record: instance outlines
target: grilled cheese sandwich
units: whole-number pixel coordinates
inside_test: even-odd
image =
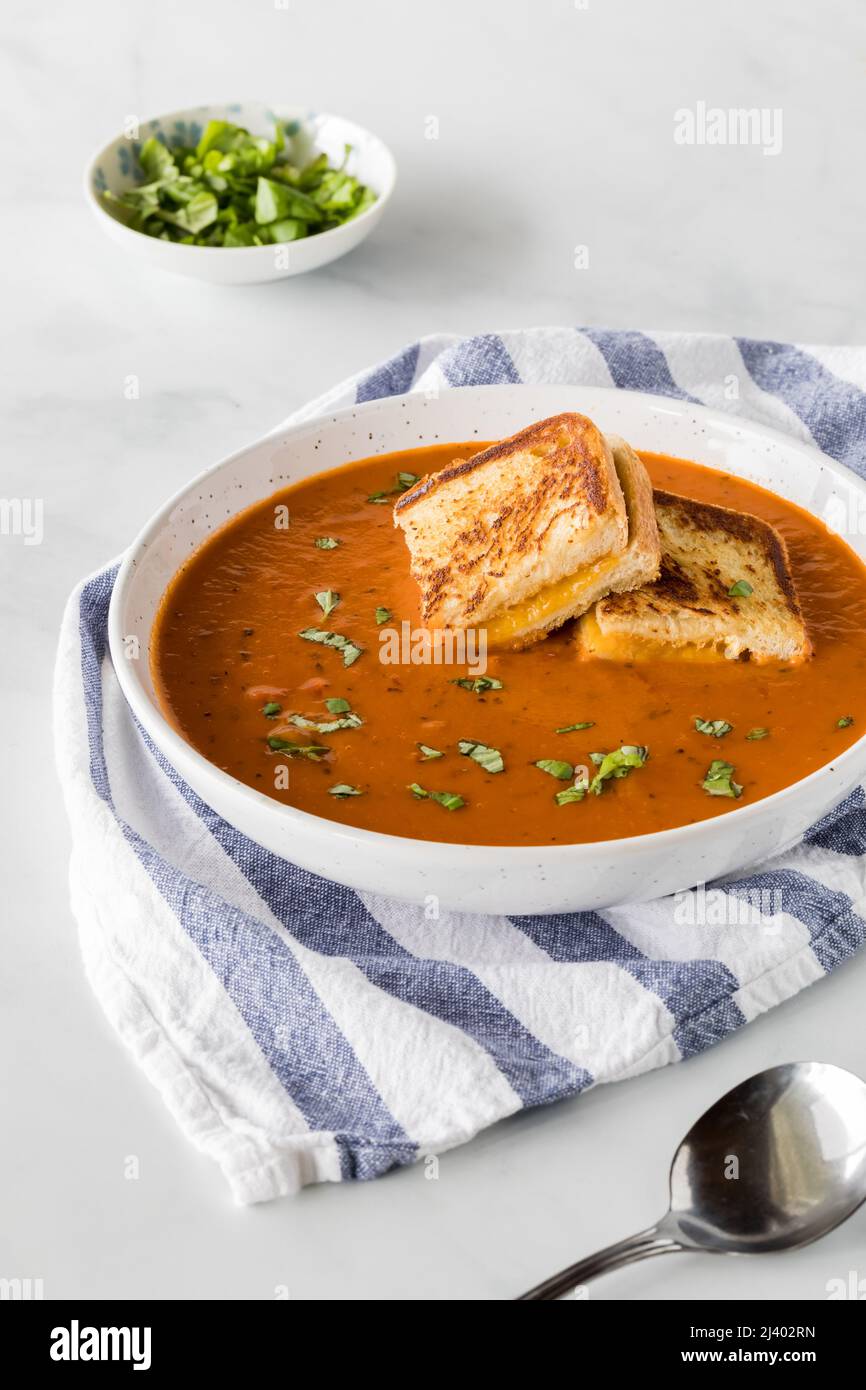
[[[662,553],[659,579],[627,594],[608,595],[580,620],[577,637],[580,656],[622,661],[665,659],[696,661],[752,660],[797,663],[809,658],[812,650],[794,585],[785,541],[771,525],[756,517],[657,490],[654,499]]]
[[[622,439],[605,437],[590,420],[578,414],[563,414],[543,421],[482,452],[421,480],[400,498],[394,508],[394,523],[402,528],[410,553],[411,570],[421,593],[421,617],[429,627],[484,628],[489,642],[496,646],[524,647],[587,609],[604,594],[642,584],[657,575],[660,553],[649,479],[639,458]]]

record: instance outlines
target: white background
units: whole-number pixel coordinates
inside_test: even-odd
[[[438,1183],[413,1168],[366,1185],[318,1189],[261,1209],[233,1209],[216,1169],[191,1149],[107,1028],[84,983],[65,887],[68,834],[51,765],[50,673],[61,603],[76,580],[119,552],[168,492],[340,379],[431,330],[467,332],[550,323],[719,331],[815,343],[862,340],[864,62],[866,31],[860,0],[728,0],[723,6],[686,0],[590,0],[586,11],[565,0],[402,0],[288,0],[152,0],[148,3],[5,3],[1,87],[7,99],[2,218],[3,496],[42,496],[46,538],[39,548],[0,538],[5,767],[2,800],[3,1001],[0,1277],[43,1277],[46,1295],[269,1298],[280,1284],[296,1298],[507,1298],[567,1261],[650,1223],[665,1208],[667,1162],[681,1133],[712,1099],[751,1071],[796,1056],[830,1059],[866,1075],[863,958],[697,1060],[506,1123],[442,1160]],[[100,234],[79,193],[85,159],[134,113],[143,118],[206,100],[277,100],[345,114],[377,131],[394,149],[401,177],[382,227],[356,254],[312,276],[252,289],[220,289],[146,272]],[[802,1254],[742,1262],[683,1256],[634,1268],[593,1286],[593,1298],[825,1297],[828,1278],[866,1277],[866,1213]],[[783,109],[783,153],[675,146],[672,112],[697,103]],[[123,1181],[124,1157],[141,1161],[140,1181]],[[574,247],[589,246],[589,270],[574,270]],[[141,399],[123,398],[127,375],[139,376]],[[440,139],[423,138],[427,116],[439,117]]]

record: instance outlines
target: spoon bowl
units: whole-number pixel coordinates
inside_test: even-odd
[[[780,1065],[755,1075],[725,1094],[697,1120],[678,1148],[670,1171],[671,1211],[665,1223],[689,1247],[737,1254],[762,1253],[798,1248],[822,1237],[842,1222],[866,1200],[866,1082],[834,1065],[809,1062]]]
[[[698,1250],[715,1254],[755,1254],[797,1249],[823,1237],[852,1215],[866,1200],[866,1081],[834,1065],[814,1062],[777,1065],[747,1079],[717,1100],[695,1123],[679,1145],[670,1170],[670,1209],[657,1225],[570,1267],[522,1296],[521,1302],[559,1299],[594,1276],[653,1255]]]

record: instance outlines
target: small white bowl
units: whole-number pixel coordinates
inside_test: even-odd
[[[391,152],[377,136],[342,117],[261,103],[243,103],[207,105],[177,111],[140,123],[135,136],[120,135],[92,157],[85,174],[85,195],[104,231],[134,255],[160,269],[220,284],[248,284],[276,280],[314,270],[348,253],[364,240],[380,220],[396,183],[396,166]],[[163,137],[168,145],[197,143],[208,120],[227,120],[260,135],[271,133],[278,118],[285,125],[290,158],[302,164],[323,151],[333,165],[342,163],[346,144],[353,148],[346,166],[349,172],[375,191],[378,199],[367,211],[338,227],[294,242],[260,247],[201,247],[165,241],[126,227],[100,195],[107,190],[118,195],[141,182],[136,155],[141,143],[152,135]]]
[[[116,675],[137,719],[184,780],[229,823],[268,849],[322,876],[356,888],[416,901],[433,892],[448,909],[501,914],[562,912],[650,899],[741,870],[787,848],[866,777],[866,736],[818,770],[776,793],[700,822],[636,837],[594,843],[507,847],[429,842],[358,829],[285,805],[243,784],[205,759],[172,728],[160,709],[149,670],[150,640],[159,601],[174,574],[205,537],[236,513],[293,482],[357,458],[438,441],[501,438],[532,422],[564,410],[585,411],[604,431],[620,433],[638,447],[684,456],[764,485],[821,518],[864,516],[866,482],[814,448],[761,425],[684,402],[638,392],[573,386],[504,385],[449,390],[432,399],[420,393],[376,400],[279,430],[211,468],[164,505],[128,550],[114,586],[109,615],[109,642]],[[858,525],[845,538],[866,561],[866,533]],[[124,636],[138,635],[142,660],[127,660]]]

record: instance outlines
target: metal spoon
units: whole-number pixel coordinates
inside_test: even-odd
[[[771,1067],[738,1084],[704,1113],[681,1142],[670,1169],[671,1208],[657,1225],[584,1259],[522,1295],[520,1301],[543,1301],[561,1298],[593,1277],[655,1255],[698,1250],[710,1253],[751,1254],[796,1249],[813,1242],[836,1228],[866,1200],[866,1081],[830,1063],[801,1062]]]

